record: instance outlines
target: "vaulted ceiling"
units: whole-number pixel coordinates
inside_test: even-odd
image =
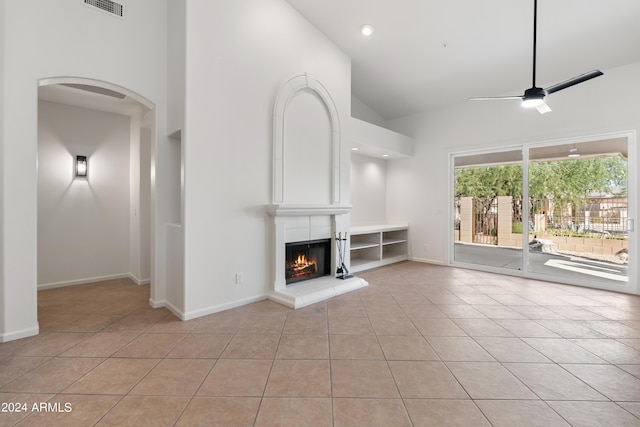
[[[386,119],[390,119],[466,101],[471,96],[521,95],[532,83],[532,60],[533,0],[286,0],[348,55],[352,58],[352,93]],[[538,33],[537,86],[546,87],[594,69],[605,70],[611,68],[640,61],[640,0],[538,0]],[[359,31],[363,24],[371,24],[376,32],[365,38]],[[587,90],[590,83],[586,83],[566,90]]]

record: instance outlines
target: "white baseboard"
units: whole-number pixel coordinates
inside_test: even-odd
[[[135,275],[130,273],[128,276],[132,281],[138,285],[146,285],[150,284],[150,278],[145,279],[141,279],[136,276]]]
[[[37,324],[35,327],[11,332],[0,333],[0,343],[3,343],[20,339],[29,337],[34,336],[39,334],[39,327]]]
[[[58,288],[85,284],[103,281],[121,279],[126,278],[131,279],[131,275],[128,273],[122,273],[124,274],[119,274],[102,276],[87,278],[51,283],[43,284],[39,284],[37,287],[38,290],[42,290]]]
[[[183,313],[179,316],[182,320],[189,320],[216,313],[243,306],[252,303],[262,301],[266,299],[268,295],[264,294],[239,300],[206,308],[194,311]],[[177,316],[179,314],[174,312]]]
[[[413,261],[423,263],[439,265],[448,265],[447,263],[441,260],[436,260],[421,258],[412,257],[411,256],[410,261]]]

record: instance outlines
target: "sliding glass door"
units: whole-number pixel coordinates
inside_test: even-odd
[[[614,138],[603,140],[529,148],[528,175],[528,185],[530,232],[528,251],[527,270],[534,273],[570,279],[584,284],[604,284],[614,287],[628,282],[628,229],[629,211],[627,138]]]
[[[630,172],[633,168],[629,163],[630,136],[623,134],[595,140],[526,145],[501,151],[452,154],[452,231],[451,258],[453,263],[549,280],[609,289],[635,291],[629,285],[630,268],[629,243],[633,238],[633,214],[636,204],[634,192],[629,190]]]
[[[488,267],[515,270],[522,269],[522,192],[523,182],[522,149],[508,151],[485,153],[454,157],[454,234],[453,257],[456,262],[466,264],[478,264]]]

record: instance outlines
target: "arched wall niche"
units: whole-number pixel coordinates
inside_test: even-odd
[[[273,189],[272,200],[273,204],[285,204],[289,201],[285,189],[286,175],[285,161],[294,161],[285,157],[285,120],[288,108],[293,97],[301,91],[312,91],[324,105],[329,116],[331,161],[330,162],[330,204],[341,204],[340,179],[340,139],[341,133],[339,115],[333,99],[322,83],[314,76],[304,73],[289,78],[281,87],[276,98],[274,109],[273,163]]]

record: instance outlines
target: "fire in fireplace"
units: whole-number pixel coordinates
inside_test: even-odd
[[[289,243],[286,244],[285,270],[285,277],[287,285],[292,283],[324,276],[330,274],[331,266],[331,239],[318,240]]]

